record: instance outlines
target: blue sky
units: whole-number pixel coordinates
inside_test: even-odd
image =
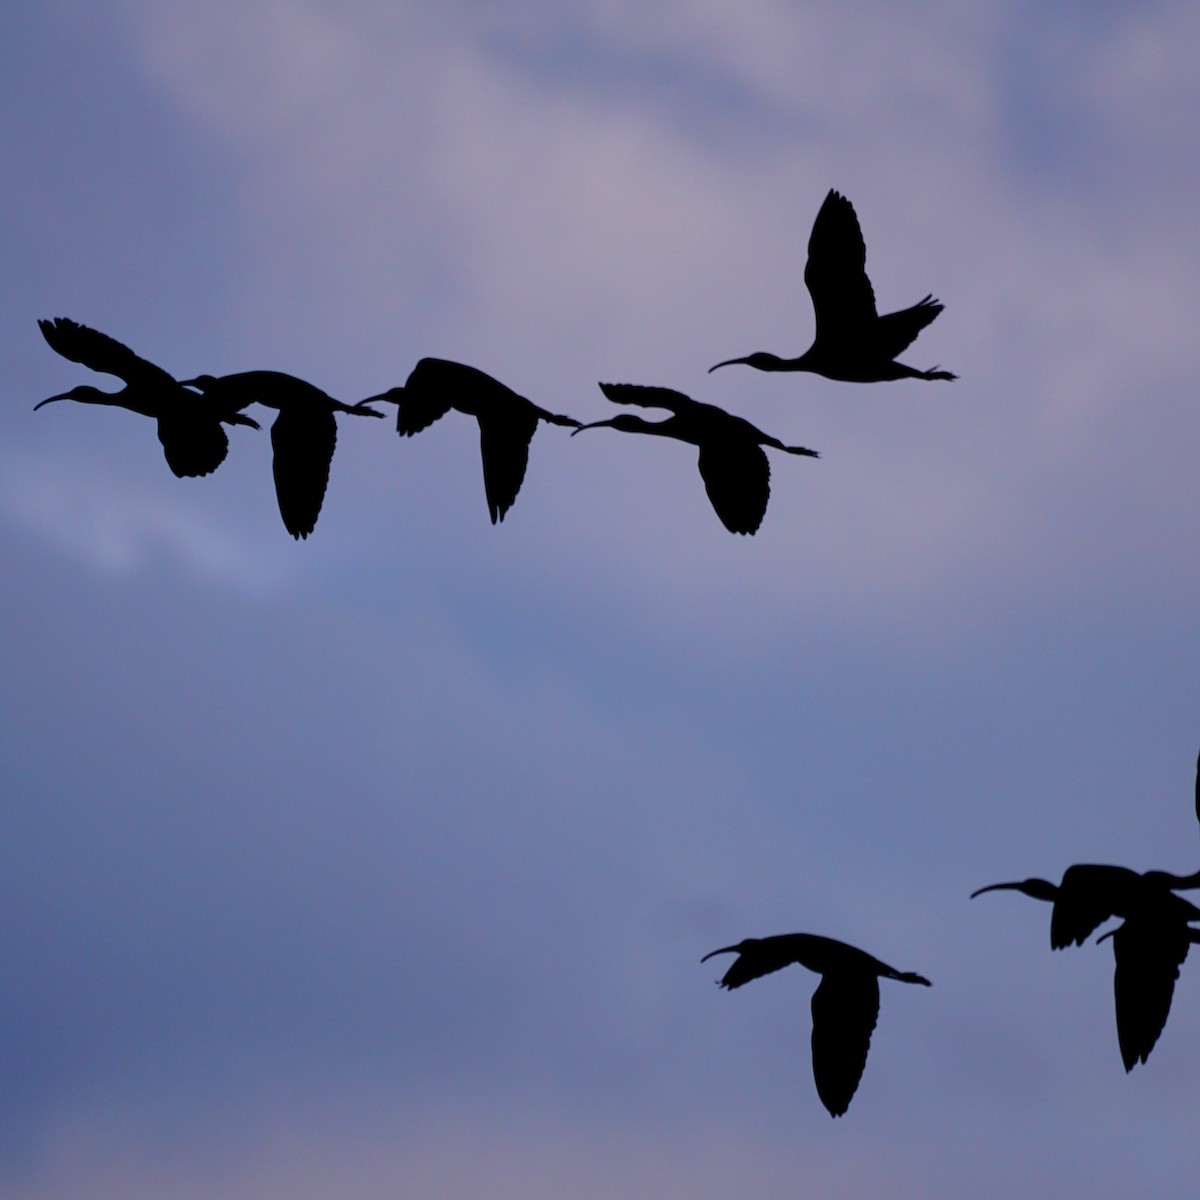
[[[0,447],[0,531],[5,567],[0,878],[0,1200],[311,1197],[955,1197],[965,1194],[1177,1197],[1194,1190],[1200,987],[1188,963],[1151,1061],[1125,1076],[1115,1040],[1109,946],[1051,955],[1045,906],[973,889],[1090,860],[1189,871],[1198,865],[1192,791],[1200,728],[1194,615],[1200,610],[1197,371],[1200,16],[1187,4],[1042,6],[734,3],[198,3],[9,5],[0,21],[5,269],[0,304],[9,395]],[[501,527],[488,524],[473,423],[453,415],[409,442],[374,421],[345,424],[316,533],[294,545],[274,508],[267,435],[235,428],[229,460],[210,479],[175,480],[141,417],[38,400],[91,378],[43,344],[35,320],[58,315],[95,325],[175,373],[290,370],[350,402],[400,382],[424,354],[469,361],[550,410],[606,417],[598,379],[664,385],[729,408],[821,460],[772,457],[772,502],[756,538],[728,536],[709,508],[688,447],[542,427],[521,496]],[[759,349],[798,355],[812,336],[802,269],[810,222],[830,186],[855,202],[879,306],[894,310],[933,292],[947,307],[904,358],[957,371],[957,383],[862,386],[708,366]],[[832,1122],[815,1097],[808,1055],[810,975],[798,968],[727,995],[702,954],[745,937],[798,930],[841,938],[934,981],[930,991],[887,984],[863,1084],[845,1118]]]

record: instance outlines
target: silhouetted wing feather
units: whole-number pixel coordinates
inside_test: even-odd
[[[226,458],[229,445],[227,435],[217,419],[176,413],[169,416],[160,416],[157,422],[158,435],[168,465],[177,477],[195,477],[204,476],[217,469]]]
[[[845,1113],[857,1088],[864,1069],[879,1010],[879,991],[877,978],[872,974],[855,972],[846,974],[830,973],[825,975],[812,997],[812,1053],[814,1077],[819,1097],[832,1116],[837,1117]]]
[[[168,372],[139,356],[110,336],[66,318],[56,318],[52,320],[39,320],[38,324],[47,343],[60,355],[98,372],[114,375],[129,384],[162,385],[174,386],[177,382]]]
[[[683,393],[665,387],[609,383],[600,383],[599,386],[606,397],[616,403],[646,407],[664,408],[679,414],[699,406],[697,402]]]
[[[781,937],[777,939],[761,939],[751,953],[740,953],[719,982],[722,987],[733,990],[751,981],[780,970],[796,962],[795,954],[788,949]]]
[[[1113,935],[1115,963],[1114,986],[1118,1040],[1126,1072],[1139,1062],[1146,1062],[1166,1023],[1179,970],[1188,953],[1189,941],[1187,928],[1177,926],[1164,928],[1126,921]]]
[[[878,350],[889,359],[893,359],[912,343],[921,331],[939,315],[944,307],[929,295],[912,307],[882,316],[878,323]]]
[[[318,407],[297,404],[283,409],[272,426],[273,470],[280,512],[287,531],[297,539],[306,538],[313,530],[320,512],[327,486],[331,462],[336,444],[336,422],[332,412]]]
[[[1063,948],[1071,944],[1082,945],[1099,926],[1114,916],[1113,897],[1121,892],[1127,882],[1136,882],[1136,873],[1123,868],[1099,864],[1075,864],[1064,872],[1058,895],[1053,904],[1051,919],[1051,944],[1053,949]]]
[[[492,524],[502,520],[516,498],[526,473],[530,444],[538,423],[538,417],[532,407],[527,411],[511,408],[504,412],[478,416],[485,490]]]
[[[397,432],[402,436],[411,436],[423,430],[444,416],[452,407],[450,400],[440,396],[435,398],[427,394],[413,393],[406,388],[398,403],[397,420]]]
[[[700,446],[698,464],[710,501],[719,518],[730,532],[741,534],[754,534],[760,526],[768,504],[770,468],[766,454],[759,445],[738,440],[723,443],[719,441],[705,442]]]
[[[837,342],[856,339],[861,330],[872,332],[877,316],[874,294],[865,270],[866,250],[857,217],[849,200],[831,189],[819,210],[810,236],[804,278],[813,303],[816,329],[814,341]]]

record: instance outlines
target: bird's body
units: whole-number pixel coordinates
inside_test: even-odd
[[[796,933],[751,939],[710,952],[701,962],[717,954],[732,953],[739,955],[719,982],[722,987],[733,990],[752,980],[796,963],[823,976],[812,998],[812,1056],[815,1082],[819,1098],[833,1117],[844,1115],[861,1079],[879,1010],[879,977],[930,987],[930,981],[916,973],[900,972],[863,951],[834,939],[812,934]]]
[[[156,420],[158,436],[168,465],[177,477],[207,476],[223,462],[228,452],[228,439],[221,423],[258,427],[258,423],[241,413],[241,406],[195,395],[162,368],[144,359],[108,335],[65,318],[39,321],[39,327],[50,347],[64,357],[102,373],[113,375],[125,381],[125,388],[111,394],[85,384],[40,402],[35,409],[57,400],[70,399],[82,403],[119,407]]]
[[[1111,934],[1115,960],[1114,985],[1118,1039],[1125,1070],[1147,1060],[1165,1025],[1179,972],[1191,944],[1200,941],[1200,930],[1191,929],[1189,922],[1200,919],[1200,910],[1172,889],[1200,887],[1200,875],[1178,876],[1162,871],[1136,872],[1124,867],[1101,864],[1077,864],[1067,868],[1059,885],[1037,878],[979,888],[971,897],[993,890],[1014,890],[1051,904],[1051,949],[1082,945],[1097,928],[1114,916],[1123,922]]]
[[[698,467],[713,509],[730,533],[754,534],[761,524],[769,499],[770,464],[762,447],[767,446],[795,455],[819,457],[818,452],[802,447],[787,446],[740,417],[667,388],[624,384],[599,384],[606,397],[616,403],[668,409],[672,415],[660,422],[650,422],[632,414],[623,413],[610,419],[583,425],[581,429],[608,426],[622,431],[672,438],[698,447]]]
[[[808,371],[831,379],[850,382],[875,382],[901,379],[954,380],[955,374],[936,368],[923,371],[899,362],[895,359],[944,308],[929,294],[912,307],[880,316],[877,312],[873,290],[865,269],[866,250],[858,220],[850,201],[831,189],[820,208],[810,236],[804,277],[813,303],[815,322],[814,342],[807,352],[790,360],[765,352],[724,361],[709,369],[740,363],[765,371]]]
[[[386,402],[397,404],[397,432],[402,436],[414,436],[454,409],[477,420],[480,431],[480,445],[486,497],[492,524],[502,521],[518,495],[527,470],[530,445],[539,421],[577,428],[580,423],[572,418],[547,411],[475,367],[446,360],[426,357],[418,361],[404,385],[369,398],[365,403]]]
[[[298,540],[307,537],[315,528],[327,487],[331,462],[336,445],[336,412],[382,417],[381,413],[363,405],[346,405],[305,380],[278,371],[254,370],[217,377],[204,375],[185,382],[185,386],[198,388],[203,396],[219,402],[245,404],[256,403],[277,409],[279,414],[272,425],[273,473],[281,517],[289,533]]]

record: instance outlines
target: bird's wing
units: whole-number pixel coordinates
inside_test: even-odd
[[[933,299],[932,295],[928,295],[915,305],[880,317],[877,328],[879,351],[890,359],[896,358],[917,336],[929,324],[943,311],[943,305]]]
[[[1113,935],[1115,961],[1114,986],[1118,1040],[1126,1072],[1139,1062],[1146,1062],[1165,1025],[1172,1001],[1175,982],[1189,949],[1189,929],[1181,925],[1126,921]]]
[[[1114,899],[1132,884],[1136,884],[1136,873],[1123,868],[1097,864],[1076,864],[1066,870],[1053,905],[1051,919],[1051,947],[1056,950],[1071,945],[1082,945],[1100,925],[1114,916]]]
[[[862,331],[873,325],[877,317],[874,293],[865,270],[866,250],[857,217],[849,200],[831,189],[819,210],[810,236],[804,278],[813,303],[816,329],[814,341],[837,342],[855,342]]]
[[[530,444],[538,423],[538,415],[530,405],[530,410],[514,408],[504,412],[489,412],[478,416],[481,442],[481,454],[486,495],[492,523],[501,522],[515,500],[526,473]]]
[[[426,393],[412,392],[406,387],[398,402],[397,421],[397,432],[402,436],[411,436],[422,431],[445,415],[453,406],[450,400],[443,396],[434,397]]]
[[[684,394],[669,388],[618,383],[600,383],[599,386],[606,397],[615,403],[667,409],[678,414],[685,410],[696,406],[697,402]]]
[[[455,401],[465,389],[469,389],[474,370],[459,364],[433,358],[423,358],[415,365],[398,397],[397,432],[402,436],[411,436],[422,431],[445,415],[455,405]]]
[[[1195,784],[1195,811],[1198,821],[1200,821],[1200,757],[1198,757]]]
[[[159,417],[157,423],[158,435],[168,465],[177,477],[193,477],[204,476],[217,469],[226,458],[229,444],[227,436],[219,421],[213,417],[173,409]]]
[[[814,1077],[819,1098],[833,1117],[844,1114],[857,1088],[865,1066],[872,1034],[877,1021],[879,1006],[878,980],[874,974],[855,971],[846,973],[831,972],[824,975],[812,998],[812,1054]]]
[[[705,441],[700,445],[698,462],[699,470],[712,506],[725,527],[732,533],[753,535],[760,526],[768,504],[770,469],[766,454],[758,444],[732,439],[728,441]]]
[[[110,374],[122,379],[127,383],[175,385],[176,381],[168,372],[139,356],[110,336],[66,318],[56,318],[52,320],[38,320],[39,327],[47,343],[60,355],[98,372]]]
[[[280,512],[287,531],[296,539],[306,538],[313,530],[320,512],[327,486],[330,466],[336,443],[336,422],[332,411],[315,406],[297,404],[283,408],[272,426],[273,470]]]

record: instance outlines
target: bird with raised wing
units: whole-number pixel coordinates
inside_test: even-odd
[[[126,386],[112,394],[90,385],[81,385],[35,404],[35,411],[52,402],[67,399],[86,404],[120,407],[156,421],[158,436],[168,465],[177,477],[205,476],[215,470],[227,457],[229,442],[221,423],[259,428],[258,423],[240,411],[245,406],[219,398],[198,397],[162,368],[141,357],[109,335],[62,317],[37,322],[46,342],[61,356],[95,371],[121,378]]]
[[[502,521],[517,497],[525,477],[531,442],[539,422],[578,428],[579,420],[547,411],[473,366],[427,356],[417,362],[405,384],[369,398],[365,403],[389,402],[397,404],[397,433],[410,437],[430,426],[453,409],[476,418],[480,432],[480,444],[485,493],[492,524]]]
[[[729,990],[795,963],[823,976],[811,1000],[813,1025],[811,1040],[814,1077],[819,1099],[834,1118],[845,1114],[861,1080],[879,1010],[879,978],[931,987],[930,981],[917,973],[898,971],[860,949],[832,938],[802,932],[749,939],[705,954],[702,963],[717,954],[734,953],[738,955],[718,985]]]
[[[602,393],[614,403],[666,409],[673,415],[656,423],[628,413],[581,426],[572,433],[607,426],[623,432],[669,437],[698,447],[698,468],[714,511],[730,533],[752,535],[759,529],[769,501],[770,465],[763,449],[764,445],[796,456],[819,457],[818,452],[804,447],[788,446],[742,418],[668,388],[625,384],[599,383]]]
[[[799,357],[786,359],[764,351],[718,363],[709,372],[726,365],[745,364],[763,371],[808,371],[839,381],[872,382],[911,378],[952,381],[957,375],[941,369],[920,370],[894,360],[944,309],[930,294],[909,308],[880,316],[877,312],[874,293],[865,269],[866,249],[857,217],[849,199],[830,189],[817,215],[809,240],[804,278],[813,303],[815,325],[813,345]]]
[[[1163,871],[1140,872],[1108,864],[1077,864],[1066,869],[1059,886],[1040,878],[989,885],[972,893],[972,897],[994,890],[1012,890],[1052,904],[1050,936],[1052,950],[1081,944],[1108,919],[1119,918],[1123,923],[1098,941],[1112,936],[1115,961],[1114,986],[1118,1041],[1126,1072],[1139,1062],[1146,1062],[1166,1023],[1180,969],[1191,945],[1200,940],[1200,932],[1188,924],[1200,918],[1200,909],[1172,889],[1200,887],[1200,873],[1183,877]]]
[[[272,425],[273,472],[280,513],[287,531],[298,540],[307,537],[314,529],[323,504],[337,437],[335,413],[382,418],[383,414],[362,404],[348,405],[333,398],[315,385],[289,374],[267,370],[255,370],[216,377],[206,374],[183,382],[215,402],[245,406],[253,402],[277,409],[279,414]]]

